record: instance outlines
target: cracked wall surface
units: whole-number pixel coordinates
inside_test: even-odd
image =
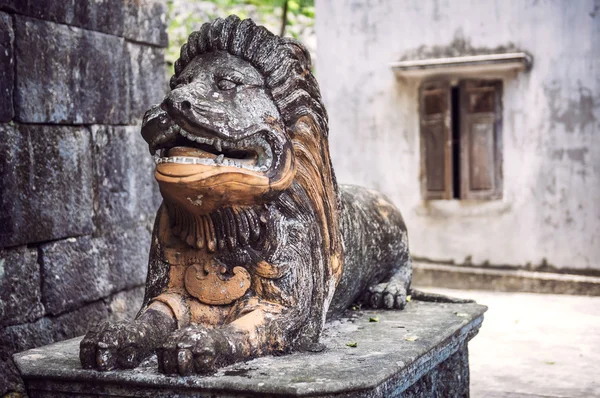
[[[99,2],[92,1],[62,2],[0,0],[0,396],[12,391],[22,391],[21,381],[11,358],[13,353],[83,334],[90,323],[106,319],[132,318],[140,307],[143,294],[153,220],[161,199],[153,175],[153,162],[139,133],[141,119],[147,107],[161,101],[165,93],[164,49],[167,45],[165,4],[158,0]]]
[[[512,0],[411,2],[407,1],[384,0],[375,2],[355,1],[336,2],[318,1],[316,10],[318,43],[317,74],[330,119],[330,144],[333,161],[339,182],[365,185],[386,193],[402,211],[408,227],[412,255],[418,258],[469,265],[498,265],[514,267],[548,268],[593,274],[600,271],[600,68],[600,4],[594,0],[567,3],[557,0],[543,2]],[[503,199],[495,201],[423,201],[420,190],[420,172],[418,93],[421,80],[414,78],[397,78],[389,66],[390,61],[482,54],[525,50],[534,57],[533,68],[527,72],[508,72],[488,77],[503,80],[503,163],[504,185]]]

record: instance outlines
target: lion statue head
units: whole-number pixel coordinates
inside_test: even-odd
[[[329,271],[339,276],[342,252],[338,218],[339,199],[328,147],[328,120],[317,82],[311,72],[311,62],[309,52],[296,40],[278,37],[249,19],[241,20],[234,15],[202,25],[200,30],[191,34],[175,64],[175,72],[170,81],[171,91],[160,106],[153,107],[145,114],[142,133],[156,159],[155,176],[166,204],[174,204],[192,214],[207,214],[223,207],[250,206],[270,202],[296,182],[304,189],[319,220]]]

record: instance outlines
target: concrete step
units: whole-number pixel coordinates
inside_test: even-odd
[[[600,296],[600,277],[585,276],[569,274],[562,274],[546,272],[536,272],[520,270],[506,270],[461,266],[414,262],[413,275],[413,286],[427,286],[467,290],[472,289],[505,292],[526,292],[552,294],[561,294],[595,296]]]

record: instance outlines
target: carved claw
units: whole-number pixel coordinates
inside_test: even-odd
[[[363,303],[371,308],[376,309],[382,308],[385,309],[403,309],[406,305],[406,299],[407,293],[401,281],[392,281],[385,283],[381,283],[371,287],[365,293],[362,300]]]
[[[201,326],[191,326],[176,331],[169,337],[167,342],[157,352],[159,371],[166,374],[172,374],[189,375],[197,373],[208,373],[213,372],[217,368],[228,364],[231,353],[231,347],[226,339],[218,329],[208,329]]]
[[[164,313],[149,308],[136,321],[104,322],[93,327],[86,335],[80,344],[80,361],[83,368],[104,371],[120,368],[133,368],[139,365],[142,361],[153,353],[159,343],[163,341],[165,336],[176,327],[176,321]]]
[[[80,344],[80,360],[83,368],[104,371],[120,368],[133,368],[137,366],[147,357],[151,354],[152,350],[145,344],[139,344],[144,340],[150,326],[142,322],[130,322],[104,323],[97,325],[88,332]]]

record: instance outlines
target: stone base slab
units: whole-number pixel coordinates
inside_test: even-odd
[[[444,304],[413,301],[402,311],[354,311],[346,318],[328,323],[321,340],[325,347],[321,352],[296,353],[278,357],[264,357],[226,367],[209,376],[172,377],[158,373],[155,356],[133,370],[102,372],[81,369],[78,354],[81,337],[16,354],[14,358],[23,378],[30,397],[94,397],[103,396],[136,397],[252,397],[256,396],[365,397],[467,397],[469,388],[469,376],[467,343],[479,331],[486,307],[475,303],[459,304]]]

